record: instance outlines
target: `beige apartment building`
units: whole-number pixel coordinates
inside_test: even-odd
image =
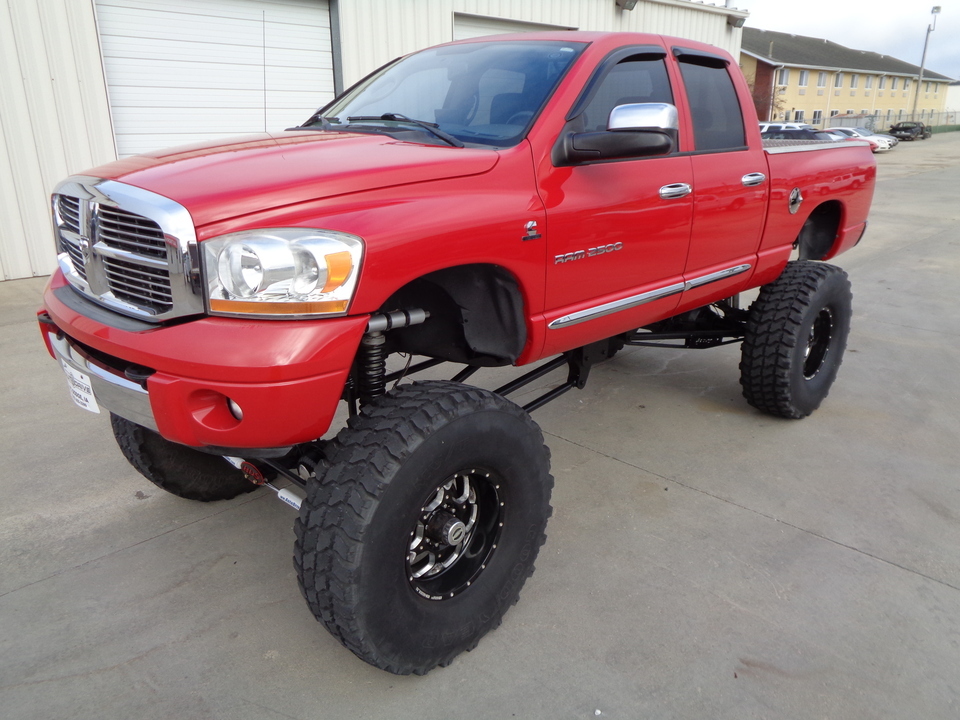
[[[953,79],[925,68],[920,83],[920,68],[893,57],[849,48],[826,40],[784,33],[744,28],[741,49],[741,66],[752,88],[760,121],[806,122],[819,127],[829,126],[833,117],[869,119],[877,128],[903,120],[914,119],[933,123],[946,109],[947,91]]]

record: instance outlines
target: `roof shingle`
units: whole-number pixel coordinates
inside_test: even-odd
[[[782,64],[836,69],[840,70],[918,76],[920,71],[919,67],[888,55],[848,48],[828,40],[786,33],[743,27],[742,50],[776,65]],[[924,68],[924,79],[951,81],[949,77]]]

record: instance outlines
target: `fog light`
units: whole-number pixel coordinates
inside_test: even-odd
[[[236,420],[242,421],[243,417],[243,412],[239,405],[233,400],[228,398],[227,402],[229,410]]]

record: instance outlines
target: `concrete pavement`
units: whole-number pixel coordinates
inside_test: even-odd
[[[518,604],[476,650],[422,678],[394,677],[368,666],[337,644],[311,616],[298,592],[291,561],[293,511],[264,491],[232,501],[202,505],[167,495],[136,474],[115,448],[106,420],[73,407],[61,369],[45,354],[33,317],[43,280],[0,282],[0,660],[0,716],[8,720],[199,718],[253,719],[292,718],[691,718],[744,720],[757,719],[960,717],[960,325],[956,302],[960,265],[960,132],[908,144],[878,158],[881,171],[870,229],[861,246],[836,259],[850,274],[854,290],[853,329],[839,379],[819,412],[800,422],[776,420],[753,411],[739,395],[736,345],[699,352],[629,348],[593,371],[590,384],[534,413],[551,447],[556,487],[547,543]],[[503,377],[485,370],[478,383],[492,388]]]

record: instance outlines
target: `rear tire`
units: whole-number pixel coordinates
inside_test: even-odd
[[[258,488],[246,479],[242,473],[221,457],[205,453],[164,439],[157,433],[111,413],[111,425],[120,450],[133,467],[145,477],[163,490],[183,498],[205,502],[230,499]]]
[[[549,454],[538,427],[520,407],[491,392],[450,382],[425,382],[402,386],[368,404],[332,444],[327,472],[310,484],[296,527],[295,563],[301,590],[312,612],[343,645],[369,664],[396,674],[423,674],[437,666],[447,666],[461,651],[473,649],[484,634],[498,626],[534,569],[534,561],[544,539],[553,479],[549,473]]]
[[[810,261],[790,262],[777,280],[761,288],[759,296],[750,308],[740,365],[743,394],[750,405],[769,414],[791,419],[806,417],[819,407],[833,383],[842,360],[850,325],[852,296],[846,273],[838,267]]]

